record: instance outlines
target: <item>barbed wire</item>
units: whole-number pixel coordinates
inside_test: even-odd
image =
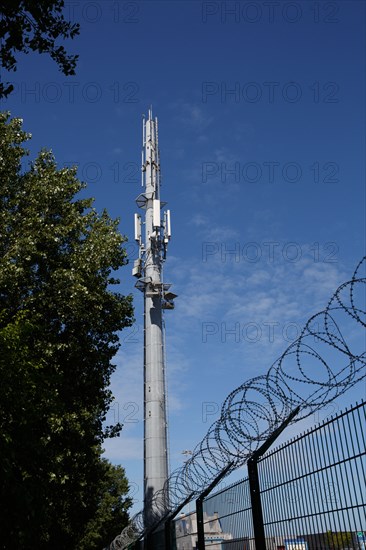
[[[366,255],[358,264],[351,279],[338,287],[324,310],[310,317],[299,336],[272,365],[266,374],[250,379],[231,392],[223,403],[219,419],[211,425],[204,437],[194,449],[189,460],[170,475],[163,489],[153,496],[152,511],[147,517],[143,510],[134,515],[129,524],[109,546],[107,550],[121,550],[149,531],[163,519],[169,502],[169,509],[174,510],[193,492],[193,497],[198,496],[229,463],[234,463],[230,471],[245,464],[253,452],[270,436],[295,408],[301,407],[292,424],[313,414],[342,395],[366,376],[366,352],[352,351],[342,334],[341,329],[345,314],[359,326],[366,327],[366,310],[364,300],[366,277],[361,277],[361,271],[366,265]],[[350,341],[355,345],[355,334],[351,331]]]

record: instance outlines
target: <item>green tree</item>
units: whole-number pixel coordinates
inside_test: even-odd
[[[110,290],[112,285],[120,282],[111,273],[126,263],[125,238],[118,232],[118,220],[112,220],[105,211],[99,215],[93,207],[93,200],[76,197],[85,186],[76,178],[76,169],[58,169],[51,153],[43,150],[27,171],[21,169],[21,161],[26,153],[22,144],[30,137],[22,131],[21,120],[9,118],[9,114],[0,114],[0,372],[1,379],[0,404],[1,515],[0,538],[3,548],[20,548],[24,550],[36,548],[76,548],[96,514],[100,514],[101,492],[111,478],[110,469],[101,458],[104,437],[118,434],[121,427],[102,429],[112,397],[108,386],[114,367],[111,361],[118,348],[118,331],[133,324],[132,298]]]
[[[17,67],[16,53],[23,53],[27,54],[32,51],[40,53],[48,53],[65,75],[74,75],[78,55],[68,55],[63,45],[56,44],[58,39],[74,38],[78,34],[80,29],[79,25],[66,20],[62,13],[64,6],[64,0],[0,0],[0,63],[5,70],[15,71]],[[0,97],[6,97],[13,89],[13,85],[0,83]]]
[[[84,537],[77,547],[78,550],[100,550],[108,545],[121,532],[123,527],[128,524],[128,509],[132,504],[132,500],[124,497],[128,492],[128,483],[126,479],[124,469],[120,466],[115,466],[105,461],[106,475],[103,483],[101,483],[98,493],[98,506],[96,514],[88,523]]]
[[[330,530],[326,532],[326,541],[328,545],[331,550],[342,550],[349,547],[352,543],[353,538],[351,532],[334,532]]]

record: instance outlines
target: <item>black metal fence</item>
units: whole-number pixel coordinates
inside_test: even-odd
[[[252,511],[252,498],[248,478],[219,491],[204,500],[204,547],[213,550],[366,550],[366,447],[365,438],[366,416],[366,403],[362,402],[298,436],[258,459],[258,475],[265,541],[263,548],[256,548],[254,537],[254,525],[257,520]],[[197,548],[197,528],[196,513],[181,515],[175,522],[175,546],[177,550],[191,550]]]

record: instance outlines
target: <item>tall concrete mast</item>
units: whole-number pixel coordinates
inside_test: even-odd
[[[162,267],[166,258],[167,246],[171,236],[170,211],[161,212],[166,203],[160,200],[160,188],[161,180],[158,138],[158,120],[153,118],[151,108],[148,113],[148,118],[143,120],[142,183],[144,190],[136,199],[137,206],[145,211],[145,232],[142,231],[143,222],[140,215],[135,214],[135,239],[139,245],[139,258],[134,262],[133,275],[138,278],[136,285],[144,294],[144,501],[145,519],[148,523],[154,514],[153,495],[164,487],[168,477],[167,421],[166,406],[166,391],[164,349],[163,309],[173,309],[176,295],[169,291],[170,286],[162,281]]]

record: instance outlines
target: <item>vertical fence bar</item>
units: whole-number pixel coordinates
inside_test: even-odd
[[[172,522],[174,518],[191,500],[193,498],[194,492],[192,492],[172,513],[167,516],[165,523],[164,528],[165,550],[171,550],[172,546],[172,537],[171,528]]]
[[[248,471],[252,511],[253,525],[256,550],[266,550],[263,516],[257,463],[260,458],[270,447],[288,425],[294,417],[298,414],[300,407],[297,407],[277,429],[272,434],[263,444],[259,449],[252,454],[248,461]]]
[[[203,515],[203,502],[206,497],[221,480],[229,471],[233,467],[234,462],[230,462],[218,475],[213,481],[199,496],[196,501],[196,509],[197,531],[197,550],[205,550],[204,528]]]

